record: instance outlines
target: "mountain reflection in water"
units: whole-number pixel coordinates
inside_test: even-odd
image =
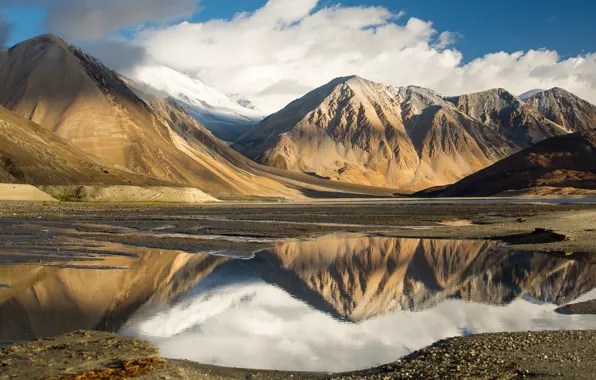
[[[595,288],[596,260],[587,254],[564,255],[512,251],[494,242],[386,238],[355,235],[333,235],[310,241],[291,241],[278,244],[276,248],[258,253],[251,261],[232,260],[222,264],[187,293],[167,304],[147,305],[136,313],[120,331],[124,334],[142,337],[158,345],[165,356],[228,366],[270,369],[326,371],[343,371],[369,367],[388,362],[443,338],[471,333],[555,329],[596,329],[596,316],[564,316],[553,312],[557,305],[573,300]]]
[[[564,255],[513,251],[495,242],[389,238],[348,234],[341,234],[305,241],[285,241],[246,260],[226,257],[116,245],[102,248],[119,254],[104,255],[96,270],[87,262],[71,262],[67,268],[43,265],[0,265],[0,283],[10,286],[0,288],[0,340],[19,340],[64,333],[78,329],[102,329],[145,338],[156,344],[164,356],[229,366],[269,369],[343,371],[368,367],[388,362],[443,338],[471,333],[555,329],[596,329],[596,316],[571,316],[554,313],[556,306],[584,297],[596,287],[596,257],[582,254]]]

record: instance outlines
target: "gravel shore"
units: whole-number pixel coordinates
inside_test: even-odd
[[[441,341],[390,364],[364,371],[341,374],[322,374],[248,370],[216,367],[184,361],[163,359],[158,356],[157,349],[150,344],[142,341],[106,333],[80,331],[59,337],[40,340],[0,350],[0,379],[109,379],[134,377],[140,379],[197,379],[214,380],[233,379],[270,380],[293,379],[300,380],[333,379],[341,380],[400,379],[593,379],[596,368],[596,331],[563,331],[489,334],[456,338]]]

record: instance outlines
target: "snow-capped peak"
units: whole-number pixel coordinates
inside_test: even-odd
[[[142,83],[178,101],[186,110],[190,114],[218,137],[225,140],[232,141],[248,129],[262,120],[266,115],[255,107],[248,101],[238,96],[231,97],[220,91],[209,86],[199,79],[191,77],[156,62],[148,62],[142,65],[137,65],[128,72],[123,74],[135,81]]]

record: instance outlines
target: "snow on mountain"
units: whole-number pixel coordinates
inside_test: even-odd
[[[223,140],[232,141],[241,135],[254,125],[261,121],[266,115],[247,100],[241,98],[237,95],[229,96],[207,85],[199,79],[193,78],[160,64],[154,62],[136,66],[124,74],[136,82],[140,82],[174,99],[184,107],[188,113],[200,122],[215,135]]]
[[[229,94],[227,95],[231,100],[235,102],[239,105],[245,108],[260,112],[260,109],[253,104],[250,100],[243,98],[239,95],[239,94],[235,93],[233,94]]]
[[[528,100],[533,97],[533,96],[542,92],[547,91],[543,89],[534,89],[529,91],[528,91],[520,95],[519,96],[520,99],[524,101]]]

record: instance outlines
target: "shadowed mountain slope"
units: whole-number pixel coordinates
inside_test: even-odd
[[[0,107],[0,182],[9,183],[23,183],[37,185],[94,185],[98,184],[117,185],[171,185],[171,183],[143,176],[114,168],[110,163],[104,161],[88,155],[63,139],[37,124]]]
[[[596,189],[596,129],[583,132],[551,138],[514,155],[449,187],[439,195],[443,196],[489,196],[512,190],[528,190],[541,187],[570,188],[592,190]]]

